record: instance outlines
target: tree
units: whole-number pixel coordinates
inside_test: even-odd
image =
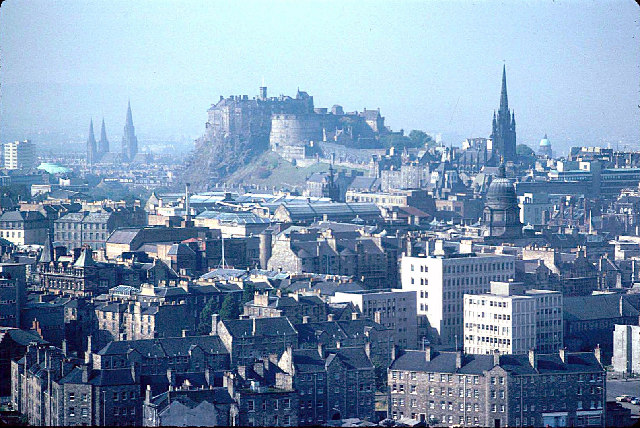
[[[419,130],[412,130],[408,136],[411,141],[412,147],[416,147],[420,148],[425,146],[430,147],[436,144],[432,137],[423,131]]]
[[[250,301],[253,301],[255,292],[255,285],[251,282],[245,282],[243,286],[243,290],[241,302],[242,305]]]
[[[224,320],[229,320],[238,319],[240,314],[239,304],[236,298],[232,294],[228,294],[223,301],[222,306],[219,312],[220,318]]]
[[[200,314],[198,327],[197,328],[197,333],[203,335],[211,333],[212,323],[212,314],[219,312],[221,308],[216,299],[212,298],[207,303]]]
[[[516,154],[518,159],[522,164],[531,165],[535,164],[536,157],[535,152],[528,146],[524,144],[518,144],[516,148]]]

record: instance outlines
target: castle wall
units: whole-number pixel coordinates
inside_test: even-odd
[[[307,146],[311,140],[317,142],[322,140],[322,129],[320,116],[313,114],[294,115],[288,114],[273,114],[271,122],[270,147],[277,152],[282,146]]]

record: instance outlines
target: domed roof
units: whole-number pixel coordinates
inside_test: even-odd
[[[493,179],[488,189],[486,196],[486,205],[495,209],[505,209],[518,205],[518,203],[515,188],[511,181],[505,177],[504,165],[501,165],[497,177]]]
[[[541,139],[540,143],[540,147],[544,147],[552,145],[551,144],[546,134],[545,134],[543,139]]]

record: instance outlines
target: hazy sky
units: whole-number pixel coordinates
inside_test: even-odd
[[[295,94],[297,86],[314,96],[316,106],[342,105],[348,110],[379,107],[392,129],[422,129],[443,134],[458,143],[457,137],[488,136],[493,112],[498,106],[502,65],[506,62],[510,106],[515,109],[519,142],[535,145],[546,131],[555,147],[573,144],[628,144],[640,149],[640,9],[632,0],[604,1],[395,1],[240,1],[101,1],[6,0],[0,8],[1,141],[19,132],[60,131],[84,137],[91,117],[98,121],[104,116],[111,141],[121,138],[128,97],[131,101],[135,124],[139,137],[197,136],[203,132],[207,108],[223,94],[256,94],[263,77],[271,95]]]

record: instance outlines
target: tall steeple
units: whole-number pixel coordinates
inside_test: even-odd
[[[502,83],[500,99],[500,106],[497,115],[494,110],[494,116],[492,124],[492,131],[491,138],[493,142],[492,163],[496,166],[500,159],[504,157],[504,161],[516,161],[516,125],[514,112],[509,110],[506,77],[506,66],[503,65]]]
[[[92,165],[97,159],[97,144],[95,139],[92,119],[91,118],[89,130],[89,135],[86,144],[86,148],[87,164]]]
[[[122,142],[122,150],[123,158],[131,162],[135,157],[138,152],[138,143],[137,138],[135,134],[135,129],[133,123],[130,101],[129,100],[124,131]]]
[[[105,155],[104,154],[109,152],[109,142],[107,138],[106,131],[105,123],[103,117],[101,127],[101,133],[100,140],[98,144],[98,154],[101,156]]]
[[[509,111],[508,104],[507,88],[506,77],[506,65],[503,65],[502,86],[501,92],[500,107],[500,111],[502,112],[506,111],[507,112]]]

